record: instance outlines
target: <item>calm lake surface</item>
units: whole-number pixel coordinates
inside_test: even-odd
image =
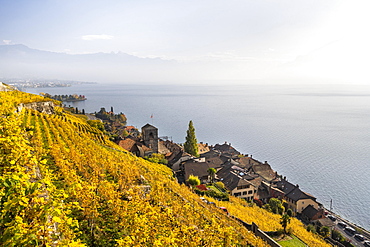
[[[122,112],[126,114],[129,125],[133,125],[141,129],[147,122],[159,128],[159,136],[167,136],[177,143],[184,142],[189,120],[193,120],[198,140],[211,144],[228,142],[242,153],[249,154],[261,161],[266,161],[280,174],[286,176],[291,183],[298,184],[301,189],[313,195],[329,209],[332,198],[334,212],[363,227],[370,230],[370,86],[329,85],[323,86],[282,85],[206,86],[185,86],[163,85],[157,86],[89,84],[83,84],[65,88],[29,88],[24,91],[32,93],[46,92],[52,94],[84,94],[88,99],[83,102],[66,103],[89,112],[99,111],[102,106],[109,110],[112,105],[115,112]]]

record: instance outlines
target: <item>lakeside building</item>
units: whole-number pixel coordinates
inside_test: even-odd
[[[249,201],[259,201],[267,204],[270,198],[284,199],[287,203],[288,207],[296,214],[300,214],[309,206],[318,211],[322,208],[321,204],[317,202],[315,197],[301,190],[298,185],[294,185],[290,183],[271,168],[267,161],[261,162],[248,155],[242,155],[227,142],[221,145],[217,144],[214,147],[210,146],[210,151],[201,154],[202,161],[193,157],[187,157],[186,161],[182,161],[179,168],[184,173],[184,177],[183,181],[186,181],[190,175],[198,176],[201,182],[205,184],[210,182],[208,171],[209,168],[215,168],[217,172],[215,177],[216,181],[222,182],[231,195],[245,199]]]
[[[234,148],[227,142],[221,145],[210,146],[207,144],[199,143],[198,145],[201,149],[201,154],[199,158],[193,157],[185,152],[181,146],[170,141],[159,140],[158,135],[158,129],[148,123],[142,127],[141,139],[130,136],[118,142],[120,146],[133,153],[138,156],[143,157],[152,153],[162,153],[168,161],[170,166],[177,175],[179,182],[185,182],[192,175],[197,176],[203,185],[210,182],[209,172],[209,168],[216,168],[215,181],[221,181],[229,193],[233,196],[242,198],[249,201],[259,201],[267,204],[270,198],[275,198],[284,199],[287,203],[288,207],[296,214],[301,214],[307,207],[315,209],[317,214],[322,207],[322,205],[316,201],[315,197],[301,190],[298,185],[294,185],[278,174],[270,166],[267,161],[261,162],[248,155],[243,155]],[[312,214],[312,209],[309,214]]]
[[[286,180],[287,179],[282,178],[281,180],[275,183],[275,186],[279,189],[284,192],[284,196],[283,199],[287,200],[288,206],[289,208],[293,210],[294,213],[302,213],[303,210],[309,206],[313,207],[317,210],[323,206],[317,202],[315,197],[305,192],[300,189],[298,184],[294,185]]]
[[[153,150],[143,144],[145,139],[148,144],[158,143],[153,146],[158,148],[158,152],[164,155],[177,178],[179,183],[185,183],[190,175],[198,176],[203,184],[198,188],[204,190],[209,190],[206,184],[210,182],[210,178],[208,172],[208,168],[215,168],[217,172],[214,179],[223,183],[230,195],[244,199],[248,201],[254,201],[257,205],[261,206],[272,198],[277,198],[285,201],[288,207],[307,224],[312,223],[318,226],[327,226],[331,227],[334,225],[332,221],[326,217],[327,213],[322,204],[317,202],[316,198],[308,193],[301,190],[299,186],[291,183],[271,168],[267,161],[263,162],[254,159],[252,155],[244,155],[239,152],[228,143],[220,144],[213,146],[201,143],[197,146],[203,148],[199,158],[194,157],[184,151],[183,147],[180,145],[168,140],[160,140],[158,137],[158,129],[148,123],[142,128],[145,133],[146,139],[141,135],[142,139],[129,136],[130,140],[120,143],[124,148],[143,157],[143,153],[152,154]],[[138,149],[134,150],[136,144]]]
[[[217,174],[218,178],[222,178],[220,180],[224,183],[225,187],[230,193],[231,195],[242,198],[246,200],[251,201],[254,199],[257,192],[257,187],[247,180],[248,179],[243,178],[244,173],[240,172],[237,171],[239,170],[232,169],[233,167],[228,166],[224,166]]]

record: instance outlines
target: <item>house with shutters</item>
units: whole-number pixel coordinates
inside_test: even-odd
[[[235,166],[229,165],[227,165],[223,167],[217,172],[217,176],[220,181],[222,181],[226,188],[232,196],[239,197],[250,201],[253,200],[257,192],[257,187],[252,183],[243,177],[244,174],[238,170]]]
[[[303,210],[310,205],[314,208],[318,210],[322,206],[321,204],[317,202],[315,197],[303,191],[299,188],[299,185],[294,185],[286,180],[287,179],[282,178],[281,180],[275,183],[275,186],[280,190],[284,192],[284,194],[283,198],[287,203],[289,208],[295,213],[302,213]]]

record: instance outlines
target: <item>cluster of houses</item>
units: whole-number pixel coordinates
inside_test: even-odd
[[[185,152],[182,146],[171,141],[167,140],[162,140],[158,138],[158,129],[150,124],[146,124],[141,131],[141,136],[129,136],[117,143],[122,147],[138,156],[142,157],[154,153],[162,153],[168,161],[168,166],[172,168],[180,183],[186,182],[190,175],[198,176],[202,184],[206,184],[210,182],[209,168],[216,168],[215,180],[223,183],[230,195],[263,204],[268,202],[270,198],[277,198],[285,200],[288,207],[296,214],[300,215],[304,219],[308,221],[326,221],[325,212],[321,204],[317,201],[315,197],[304,191],[297,184],[293,184],[273,170],[266,160],[264,163],[254,159],[252,155],[244,155],[239,152],[228,143],[218,144],[212,146],[202,143],[198,143],[199,157],[195,157]],[[321,225],[328,225],[332,221],[321,222]]]

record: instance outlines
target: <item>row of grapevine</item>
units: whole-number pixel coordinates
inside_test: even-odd
[[[185,186],[176,182],[170,169],[162,165],[148,162],[130,154],[108,140],[101,131],[92,127],[80,118],[56,108],[56,113],[48,115],[27,108],[16,114],[15,107],[19,104],[46,100],[38,96],[15,91],[13,92],[0,92],[0,142],[1,146],[0,159],[1,163],[0,190],[0,241],[8,246],[35,246],[40,245],[61,246],[67,244],[71,246],[244,246],[267,246],[267,244],[248,231],[237,222],[231,219],[215,206],[205,204]],[[218,206],[227,207],[230,213],[249,223],[254,222],[263,230],[270,231],[281,229],[279,216],[232,197],[230,202],[216,202]],[[328,246],[320,237],[306,231],[298,220],[293,219],[289,226],[295,234],[310,246]]]
[[[1,216],[0,225],[1,240],[9,246],[62,246],[67,244],[73,246],[247,246],[267,246],[267,244],[248,231],[237,222],[228,217],[216,207],[205,205],[186,187],[178,184],[173,177],[172,171],[165,166],[149,162],[128,153],[109,141],[100,131],[91,127],[82,120],[62,111],[49,115],[25,108],[20,114],[14,111],[14,102],[22,102],[22,94],[10,93],[0,100],[0,114],[7,118],[1,118],[1,162],[7,165],[7,169],[2,169],[0,182],[9,185],[16,173],[22,184],[11,182],[12,191],[16,192],[9,196],[9,189],[0,189],[0,211],[6,215],[6,219]],[[28,96],[25,101],[29,102],[33,96]],[[15,213],[10,215],[11,209]]]
[[[53,175],[48,172],[44,165],[45,161],[37,155],[39,147],[28,140],[32,135],[32,131],[26,131],[21,119],[26,120],[26,124],[33,125],[30,116],[20,115],[15,113],[14,102],[32,102],[32,99],[39,99],[38,97],[28,96],[22,101],[21,96],[26,94],[18,92],[10,92],[9,93],[0,92],[0,197],[0,242],[2,246],[49,246],[53,243],[57,242],[61,245],[69,244],[73,246],[81,245],[71,229],[59,223],[67,219],[65,212],[68,205],[63,202],[64,197],[64,192],[53,185]]]

